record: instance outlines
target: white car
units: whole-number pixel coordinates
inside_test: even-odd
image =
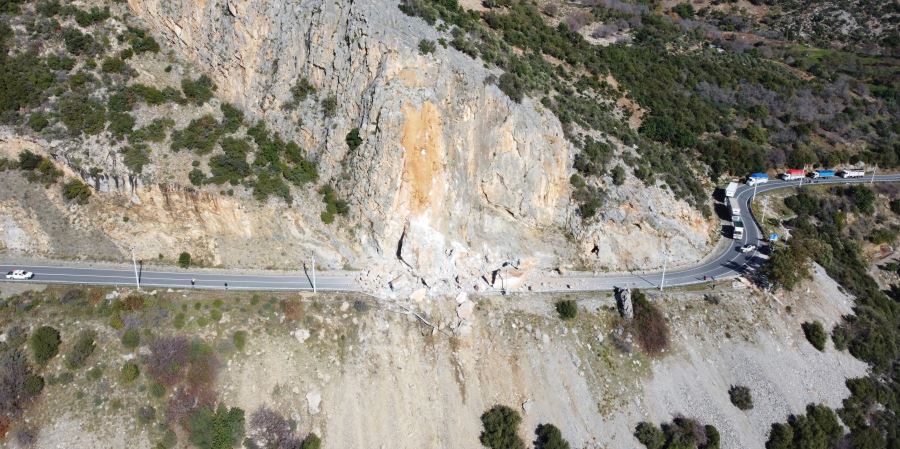
[[[28,271],[22,270],[14,270],[6,273],[6,279],[19,280],[26,280],[34,278],[34,273]]]
[[[742,246],[739,249],[740,252],[745,253],[751,252],[757,250],[757,245],[747,244]]]

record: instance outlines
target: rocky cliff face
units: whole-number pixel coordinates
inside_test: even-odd
[[[332,181],[351,204],[348,235],[331,238],[354,267],[367,268],[367,261],[377,260],[380,268],[371,274],[379,280],[389,279],[401,270],[411,270],[429,284],[441,281],[464,284],[510,260],[527,267],[565,265],[580,259],[589,267],[606,269],[643,268],[662,264],[657,245],[663,238],[674,238],[680,260],[698,259],[708,244],[710,225],[685,205],[658,191],[656,201],[677,206],[652,211],[637,181],[610,190],[612,202],[602,220],[588,228],[580,227],[569,203],[569,178],[573,150],[555,117],[529,99],[518,105],[485,80],[491,74],[480,63],[454,50],[440,48],[432,55],[421,55],[417,48],[420,38],[438,39],[435,31],[420,20],[405,16],[392,2],[340,2],[315,0],[299,3],[275,1],[128,0],[130,8],[168,45],[215,79],[220,97],[243,107],[250,115],[264,119],[283,135],[297,141],[319,161],[321,175]],[[305,77],[316,87],[317,93],[294,109],[285,107],[292,84]],[[352,128],[359,128],[364,143],[351,153],[343,139]],[[337,100],[337,113],[327,118],[321,112],[321,100],[333,94]],[[233,262],[211,254],[211,258],[229,266]]]

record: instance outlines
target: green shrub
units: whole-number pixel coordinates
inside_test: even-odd
[[[424,55],[433,53],[436,49],[435,42],[424,38],[419,41],[418,48],[420,54]]]
[[[247,336],[247,332],[243,330],[238,330],[240,331],[235,331],[232,337],[232,341],[235,346],[239,351],[243,351],[246,345]]]
[[[96,332],[89,330],[85,330],[80,333],[76,342],[66,357],[66,366],[71,370],[75,370],[84,366],[88,359],[93,353],[96,347]]]
[[[125,62],[121,58],[115,57],[108,57],[103,60],[101,66],[101,70],[105,73],[121,73],[125,70],[126,66]]]
[[[223,102],[220,106],[220,109],[223,115],[223,120],[222,127],[224,133],[235,133],[243,123],[244,113],[239,109],[228,103]]]
[[[59,104],[59,112],[61,121],[65,124],[69,132],[73,136],[77,136],[81,134],[96,135],[104,130],[106,119],[106,110],[104,106],[98,102],[82,94],[77,94],[68,96],[62,99]]]
[[[109,114],[109,124],[107,125],[107,129],[115,138],[120,139],[123,137],[132,133],[135,123],[135,119],[129,114],[116,112]]]
[[[155,118],[146,126],[133,131],[129,137],[129,141],[136,144],[146,142],[155,142],[157,143],[165,141],[167,134],[167,129],[172,128],[175,124],[174,120],[167,118]]]
[[[226,182],[236,185],[251,173],[249,164],[246,159],[247,155],[251,149],[249,143],[243,139],[237,139],[229,137],[222,138],[221,144],[224,154],[213,156],[208,163],[211,171],[211,177],[207,182],[218,184]]]
[[[121,338],[121,342],[123,346],[130,349],[134,349],[140,345],[140,332],[136,329],[127,329],[123,334]]]
[[[802,329],[808,341],[819,351],[824,351],[827,335],[820,321],[814,321],[812,322],[804,322],[802,325]]]
[[[87,27],[107,20],[110,16],[110,11],[108,6],[103,9],[95,6],[88,11],[75,8],[74,14],[76,22],[83,27]]]
[[[695,12],[693,6],[689,3],[679,3],[672,8],[673,13],[674,12],[683,19],[690,19],[694,17]]]
[[[186,317],[184,313],[179,313],[174,317],[173,322],[173,326],[175,329],[179,329],[179,330],[183,328],[185,324]]]
[[[173,131],[172,135],[171,150],[176,151],[184,148],[191,149],[201,156],[212,151],[216,144],[221,134],[221,130],[219,122],[209,113],[199,118],[192,120],[186,128]]]
[[[190,173],[189,171],[188,177],[191,184],[195,186],[201,186],[206,180],[206,175],[202,171],[197,168],[193,168]]]
[[[634,434],[637,440],[648,449],[662,449],[666,443],[666,437],[662,430],[657,426],[651,423],[645,422],[641,422],[636,426]]]
[[[322,111],[323,115],[327,118],[331,118],[335,115],[337,106],[337,99],[335,95],[330,95],[323,99],[321,103]]]
[[[41,113],[33,113],[29,116],[28,125],[33,131],[38,132],[42,131],[44,129],[49,125],[49,121],[45,115]]]
[[[59,331],[52,327],[46,326],[42,326],[33,333],[30,341],[30,345],[36,362],[41,365],[45,364],[51,359],[58,354],[58,349],[61,341]]]
[[[337,194],[331,186],[325,185],[319,189],[319,193],[322,194],[322,199],[326,206],[325,211],[322,211],[321,218],[324,223],[329,224],[333,222],[336,214],[339,215],[346,215],[349,211],[349,207],[346,201],[337,198]]]
[[[351,152],[355,150],[359,147],[362,142],[362,140],[359,134],[359,128],[353,128],[346,136],[345,140]]]
[[[647,449],[685,449],[689,448],[704,449],[719,449],[719,442],[720,438],[718,430],[712,425],[701,425],[695,420],[680,416],[676,416],[671,423],[663,424],[662,429],[651,423],[642,422],[636,427],[634,435]]]
[[[537,426],[535,433],[537,438],[534,442],[534,449],[570,449],[570,443],[564,439],[560,430],[554,424],[541,424]]]
[[[518,412],[508,407],[501,405],[495,405],[481,416],[483,428],[479,439],[482,445],[492,449],[524,449],[525,445],[517,433],[518,427],[522,419]]]
[[[890,201],[890,210],[894,213],[896,214],[900,214],[900,199],[895,199]]]
[[[146,145],[136,145],[125,147],[121,152],[123,156],[123,162],[133,173],[138,174],[142,173],[143,167],[149,163],[150,159],[148,154],[149,150]]]
[[[293,199],[288,186],[280,175],[276,173],[272,173],[266,169],[258,173],[256,181],[253,184],[253,197],[259,201],[265,201],[272,195],[282,198],[286,203],[291,203]]]
[[[123,383],[130,383],[134,381],[138,378],[140,374],[140,370],[137,364],[130,362],[128,362],[123,365],[120,375],[120,378]]]
[[[93,366],[87,373],[87,377],[92,380],[98,380],[102,377],[103,371],[102,367],[98,366]]]
[[[55,79],[54,75],[43,61],[33,53],[23,53],[8,57],[4,52],[4,57],[0,58],[0,87],[0,112],[17,112],[23,108],[37,106],[47,97],[46,92],[54,83]]]
[[[835,447],[835,445],[843,435],[843,431],[833,411],[824,405],[808,404],[805,415],[790,415],[787,424],[776,423],[772,425],[766,445],[766,449],[784,449],[820,447],[825,448]]]
[[[34,374],[30,374],[25,378],[23,386],[25,392],[29,397],[34,397],[38,395],[42,392],[45,385],[45,381],[43,377]]]
[[[186,99],[190,102],[198,106],[202,105],[212,98],[213,92],[217,88],[210,78],[205,75],[201,75],[197,80],[192,80],[188,78],[182,79],[181,83],[182,91]]]
[[[187,252],[183,252],[179,254],[178,262],[179,266],[184,269],[188,268],[191,264],[192,259],[190,254]]]
[[[742,410],[748,410],[753,408],[752,398],[750,389],[745,386],[732,385],[728,391],[731,402],[737,407]]]
[[[189,441],[200,449],[227,449],[237,446],[243,438],[245,421],[243,409],[235,408],[227,408],[221,404],[215,411],[206,407],[202,407],[188,415],[185,427],[189,434]]]
[[[130,42],[132,50],[137,54],[148,52],[156,53],[160,51],[160,47],[153,37],[148,34],[145,30],[129,27],[128,30],[128,41]]]
[[[299,78],[291,88],[290,91],[292,99],[283,105],[290,110],[296,108],[301,103],[310,95],[315,93],[316,91],[315,87],[305,78]]]
[[[578,312],[577,303],[573,300],[561,300],[556,302],[555,308],[561,319],[565,320],[569,320],[575,318]]]
[[[625,171],[620,165],[616,165],[611,171],[612,181],[614,185],[619,186],[623,185],[625,180]]]
[[[64,184],[62,188],[63,196],[66,200],[73,201],[79,204],[86,204],[91,196],[92,194],[90,187],[79,179],[72,179]]]
[[[810,278],[811,275],[809,259],[809,242],[800,238],[795,237],[790,239],[786,246],[782,246],[774,247],[769,259],[767,263],[763,266],[762,271],[773,283],[790,291],[804,279]]]
[[[62,30],[62,35],[66,48],[69,53],[74,55],[91,54],[96,53],[98,45],[91,36],[83,33],[75,28],[67,27]]]
[[[155,398],[161,398],[165,396],[166,392],[166,387],[158,382],[153,382],[150,386],[149,391],[150,395]]]
[[[319,437],[314,433],[309,433],[300,445],[300,449],[321,449],[321,441]]]

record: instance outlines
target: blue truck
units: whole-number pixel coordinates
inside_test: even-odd
[[[824,178],[831,178],[836,176],[836,172],[833,170],[815,170],[809,174],[810,177],[815,179]]]
[[[747,185],[752,186],[759,184],[766,183],[770,180],[767,174],[759,172],[753,173],[748,176],[747,181]]]

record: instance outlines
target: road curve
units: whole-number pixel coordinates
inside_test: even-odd
[[[198,269],[184,270],[173,268],[163,271],[139,269],[138,276],[141,287],[153,288],[204,289],[251,291],[313,291],[312,274],[304,271],[293,273],[239,274],[231,271]],[[748,205],[754,192],[752,187],[742,185],[735,194],[742,206],[741,216],[745,224],[744,239],[730,242],[722,251],[695,266],[670,270],[665,275],[664,286],[682,286],[703,283],[711,279],[728,279],[757,268],[762,260],[757,252],[742,254],[736,249],[746,243],[760,244],[765,239]],[[34,279],[27,281],[9,281],[0,277],[1,282],[30,282],[42,284],[76,284],[118,286],[136,285],[136,277],[133,267],[124,264],[98,267],[90,266],[35,265],[0,262],[0,270],[3,274],[14,269],[23,269],[35,273]],[[641,274],[592,275],[575,273],[546,279],[542,287],[534,286],[536,291],[608,291],[617,287],[658,288],[663,277],[661,272]],[[356,272],[345,272],[337,274],[318,275],[315,279],[315,290],[324,292],[335,291],[361,291]],[[872,175],[864,178],[844,179],[802,180],[803,185],[834,185],[873,183]],[[799,181],[773,180],[756,188],[757,194],[778,189],[801,187]],[[874,182],[900,182],[900,174],[874,176]]]

